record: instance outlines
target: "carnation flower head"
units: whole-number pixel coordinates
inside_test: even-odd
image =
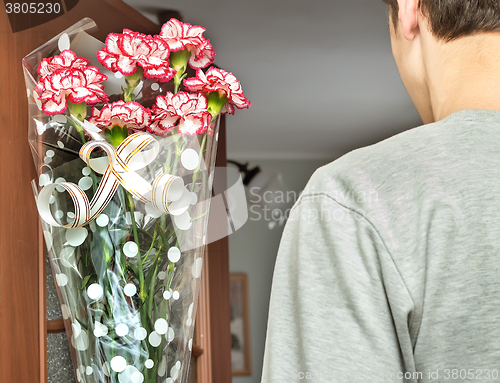
[[[94,107],[92,110],[92,115],[88,120],[100,128],[105,129],[109,129],[115,126],[125,127],[133,131],[144,131],[149,123],[150,119],[150,111],[135,101],[125,102],[121,100],[103,106],[101,110]]]
[[[42,111],[47,114],[52,115],[64,112],[68,106],[68,102],[75,104],[84,103],[91,105],[102,102],[108,102],[108,96],[103,92],[104,86],[101,82],[107,80],[107,76],[103,75],[98,68],[92,66],[88,66],[88,60],[77,57],[72,51],[64,51],[60,55],[53,58],[44,60],[39,66],[38,71],[41,75],[35,87],[35,91],[42,102]]]
[[[170,67],[169,57],[170,51],[167,43],[159,38],[150,36],[124,29],[122,34],[112,33],[107,36],[104,47],[97,53],[97,57],[103,66],[114,72],[119,72],[124,75],[129,76],[133,74],[138,70],[138,65],[142,68],[144,77],[154,79],[163,82],[169,81],[175,75],[175,71]]]
[[[202,93],[193,93],[179,92],[175,94],[171,92],[167,92],[165,96],[158,96],[156,104],[152,108],[152,122],[148,128],[148,131],[159,136],[163,136],[177,127],[179,133],[190,135],[203,134],[208,131],[212,117],[207,108],[208,104],[207,99]]]
[[[235,110],[234,106],[240,109],[251,107],[251,102],[246,98],[244,97],[242,88],[240,83],[234,75],[219,68],[212,67],[207,70],[206,75],[202,70],[198,69],[195,77],[184,80],[184,85],[187,90],[197,92],[206,92],[209,99],[214,99],[215,104],[217,98],[224,100],[224,96],[228,101],[219,107],[223,108],[220,111],[221,114],[230,113],[234,115]]]
[[[168,45],[171,52],[176,52],[186,50],[189,52],[189,56],[188,63],[193,69],[204,68],[214,62],[215,52],[209,40],[204,38],[202,35],[206,31],[204,27],[184,23],[174,18],[172,18],[162,26],[159,37],[163,39]]]
[[[48,58],[44,58],[37,69],[37,73],[42,77],[49,75],[63,69],[84,69],[91,62],[87,59],[82,57],[78,57],[76,53],[70,50],[63,50],[60,55]]]

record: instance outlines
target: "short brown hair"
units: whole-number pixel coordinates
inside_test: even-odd
[[[419,7],[428,20],[431,30],[435,37],[448,41],[454,40],[458,38],[480,32],[500,31],[500,0],[419,0]],[[397,0],[383,0],[389,7],[394,26],[397,29],[398,16],[399,8]]]

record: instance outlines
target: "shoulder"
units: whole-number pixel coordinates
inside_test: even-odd
[[[381,197],[390,198],[405,188],[411,189],[420,177],[424,177],[424,173],[433,167],[430,162],[441,153],[439,146],[442,142],[442,137],[448,133],[442,131],[438,122],[417,127],[391,137],[373,145],[354,150],[315,171],[302,194],[302,198],[313,195],[323,195],[350,209],[360,209],[364,211]]]

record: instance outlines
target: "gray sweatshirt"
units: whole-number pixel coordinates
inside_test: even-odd
[[[323,382],[500,382],[500,111],[472,110],[458,111],[438,122],[409,130],[374,145],[353,151],[316,171],[295,205],[284,230],[275,267],[270,304],[262,383]]]

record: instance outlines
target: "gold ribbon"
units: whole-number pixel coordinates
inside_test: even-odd
[[[147,166],[157,157],[160,147],[158,141],[148,133],[136,133],[127,137],[116,149],[110,144],[102,140],[93,140],[84,144],[79,153],[82,160],[98,174],[103,174],[102,179],[90,203],[85,193],[78,185],[68,182],[46,185],[40,192],[37,200],[37,204],[40,215],[44,221],[53,226],[71,228],[81,227],[91,222],[102,212],[113,197],[119,185],[121,185],[140,201],[153,206],[158,210],[175,216],[183,214],[188,209],[191,199],[190,192],[186,189],[182,178],[173,175],[165,174],[158,174],[151,184],[135,172]],[[71,196],[75,210],[75,218],[66,225],[59,224],[54,218],[50,210],[50,198],[54,189],[59,186],[63,187]],[[102,149],[107,153],[107,157],[91,159],[91,153],[98,148]]]

